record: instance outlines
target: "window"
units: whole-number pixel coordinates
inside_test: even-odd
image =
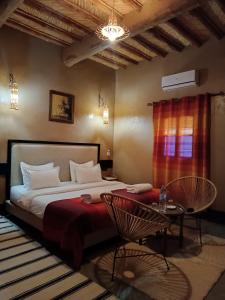
[[[166,118],[164,124],[164,156],[173,157],[178,156],[176,157],[185,158],[191,158],[192,156],[193,142],[193,117],[191,116],[182,116],[184,117],[173,118],[175,117],[170,118]]]

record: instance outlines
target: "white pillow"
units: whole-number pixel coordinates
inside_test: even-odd
[[[101,169],[99,164],[96,165],[92,167],[81,167],[81,166],[76,168],[76,170],[77,182],[81,184],[83,183],[87,183],[96,182],[102,181],[101,170]]]
[[[28,170],[29,176],[30,186],[29,184],[29,189],[33,190],[35,189],[39,189],[52,187],[56,187],[60,185],[59,172],[60,167],[57,167],[46,170],[36,171],[32,171]]]
[[[35,171],[48,170],[53,168],[54,167],[54,163],[52,162],[46,164],[38,165],[32,165],[22,162],[20,162],[20,166],[22,174],[23,180],[23,182],[24,186],[28,188],[29,184],[29,176],[28,171]]]
[[[94,166],[94,162],[93,161],[89,161],[81,164],[75,162],[71,160],[69,162],[70,167],[70,171],[71,181],[77,182],[75,181],[77,181],[76,170],[77,167],[92,167]]]

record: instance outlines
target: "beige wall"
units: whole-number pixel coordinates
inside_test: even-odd
[[[136,66],[132,66],[125,70],[118,71],[116,77],[116,92],[115,109],[114,132],[114,168],[115,172],[120,179],[130,183],[152,181],[152,162],[153,140],[152,107],[145,106],[149,102],[175,97],[179,98],[185,95],[193,95],[208,92],[217,92],[225,89],[225,40],[220,41],[213,40],[200,48],[193,47],[185,50],[181,53],[171,53],[165,58],[157,58],[150,62],[143,62]],[[215,206],[216,209],[225,210],[225,161],[224,157],[225,149],[225,108],[222,100],[214,99],[212,110],[212,178],[218,187],[219,193]],[[184,71],[194,69],[200,70],[201,83],[199,87],[193,87],[174,90],[170,92],[163,92],[161,88],[161,76]],[[217,108],[214,107],[217,100]]]
[[[81,142],[95,142],[101,144],[101,159],[106,158],[106,152],[108,148],[112,149],[113,141],[113,116],[115,84],[115,71],[94,62],[89,61],[83,62],[71,68],[65,67],[61,61],[61,48],[51,44],[29,36],[17,31],[7,28],[0,29],[0,162],[6,162],[6,141],[9,139],[28,139]],[[70,93],[75,95],[75,124],[67,124],[48,121],[49,103],[49,89]],[[16,111],[9,109],[9,72],[13,73],[19,85],[20,109]],[[98,94],[100,88],[102,95],[109,106],[110,112],[110,124],[104,126],[99,116],[90,121],[88,115],[91,113],[99,114],[98,101]],[[3,178],[0,178],[0,196],[4,187]]]

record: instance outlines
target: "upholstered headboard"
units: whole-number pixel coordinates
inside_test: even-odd
[[[54,162],[55,166],[60,166],[60,178],[62,181],[66,181],[70,180],[69,164],[69,160],[73,160],[80,163],[92,160],[96,163],[99,162],[100,148],[100,144],[84,143],[50,142],[46,141],[14,140],[8,140],[8,156],[7,161],[9,169],[9,173],[7,177],[6,184],[7,197],[8,195],[9,197],[10,187],[14,185],[22,184],[22,179],[20,167],[20,162],[22,161],[31,164],[43,164],[49,162]]]

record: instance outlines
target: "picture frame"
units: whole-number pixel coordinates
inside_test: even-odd
[[[58,91],[53,90],[49,90],[49,121],[68,123],[73,124],[74,122],[74,101],[75,103],[74,95]]]

